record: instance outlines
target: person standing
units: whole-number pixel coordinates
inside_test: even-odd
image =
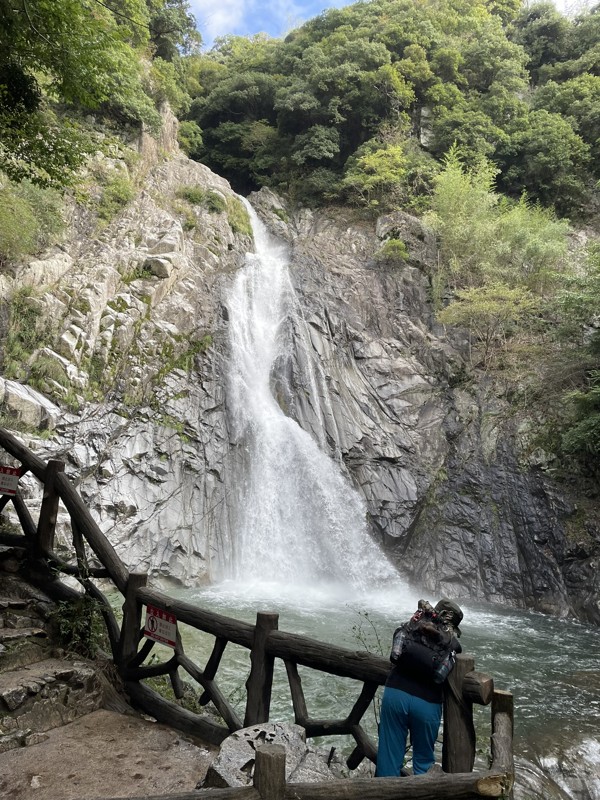
[[[391,659],[394,664],[385,684],[380,717],[376,777],[400,776],[403,767],[409,732],[413,750],[413,775],[425,774],[435,762],[434,749],[441,721],[444,683],[453,664],[454,654],[462,652],[459,626],[464,614],[456,603],[443,597],[434,608],[426,601],[420,600],[418,610],[409,621],[395,630]],[[445,653],[446,668],[439,668],[439,658],[433,659],[433,653],[441,654]]]

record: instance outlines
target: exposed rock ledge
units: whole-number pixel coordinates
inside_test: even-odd
[[[286,409],[304,428],[316,434],[319,426],[329,449],[365,497],[374,536],[388,547],[406,576],[427,591],[508,604],[600,623],[600,545],[596,529],[576,529],[574,509],[544,471],[544,462],[528,451],[531,420],[514,412],[496,384],[466,382],[462,343],[450,341],[434,322],[428,297],[430,276],[435,267],[435,241],[416,219],[400,212],[370,223],[345,210],[295,211],[265,189],[250,199],[273,230],[292,244],[292,274],[305,318],[308,351],[297,351],[272,379],[287,391]],[[209,581],[219,570],[215,559],[231,535],[226,505],[235,457],[228,426],[224,365],[227,355],[227,322],[223,298],[252,241],[231,226],[227,211],[214,213],[201,206],[183,212],[176,194],[180,186],[193,184],[234,203],[236,199],[227,182],[179,154],[149,171],[143,191],[96,240],[67,243],[58,269],[56,252],[23,269],[35,271],[41,310],[59,325],[44,352],[64,366],[82,405],[78,415],[58,415],[56,406],[27,388],[3,381],[4,409],[35,425],[57,426],[51,439],[34,445],[42,455],[65,458],[97,520],[130,568],[187,584]],[[391,232],[406,242],[410,258],[402,270],[379,266],[372,256]],[[308,359],[320,376],[316,390],[303,382]],[[88,389],[101,377],[103,396],[90,401]]]

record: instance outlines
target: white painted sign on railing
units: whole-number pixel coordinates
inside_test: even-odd
[[[144,631],[144,635],[148,638],[173,648],[176,646],[177,632],[177,621],[175,615],[158,608],[151,605],[147,605]]]
[[[12,496],[16,495],[17,488],[19,479],[21,475],[21,470],[18,468],[0,465],[0,493]]]

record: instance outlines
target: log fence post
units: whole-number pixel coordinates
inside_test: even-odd
[[[500,690],[495,690],[492,699],[492,728],[491,743],[492,769],[503,772],[508,776],[509,784],[505,796],[509,800],[513,800],[514,766],[513,738],[514,728],[514,715],[513,696],[511,692]]]
[[[253,784],[260,796],[261,800],[285,800],[285,746],[273,744],[257,747],[256,751]]]
[[[476,738],[473,720],[473,704],[470,698],[463,696],[463,683],[466,675],[474,670],[474,658],[465,654],[459,654],[456,659],[456,666],[450,674],[444,696],[443,725],[442,769],[448,773],[462,773],[471,772],[474,765],[476,749]]]
[[[254,639],[251,650],[251,671],[246,683],[247,699],[244,727],[269,721],[270,704],[273,678],[274,657],[267,654],[266,646],[270,631],[278,630],[278,614],[272,613],[258,612],[256,620],[256,626],[254,632]]]
[[[137,590],[147,584],[147,573],[130,573],[127,582],[125,597],[125,601],[123,605],[123,616],[119,646],[119,667],[123,672],[130,661],[134,658],[137,653],[140,637],[142,604],[137,598]]]
[[[64,472],[65,464],[57,460],[49,460],[47,466],[44,483],[43,497],[40,511],[37,529],[37,546],[38,554],[44,557],[53,552],[56,525],[58,513],[59,495],[56,490],[56,484],[55,479],[57,474]]]

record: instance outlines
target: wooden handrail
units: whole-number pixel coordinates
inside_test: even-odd
[[[82,596],[56,578],[56,569],[75,576],[85,591],[99,603],[109,636],[113,656],[132,700],[157,719],[216,745],[243,725],[268,722],[274,658],[282,658],[286,667],[296,722],[304,727],[308,736],[339,734],[352,736],[357,744],[346,764],[353,769],[366,757],[376,761],[376,747],[360,724],[379,686],[385,683],[390,668],[388,660],[363,651],[352,650],[277,629],[277,614],[258,614],[256,626],[203,609],[146,586],[146,575],[129,572],[57,462],[46,464],[8,432],[0,428],[0,444],[40,481],[50,481],[44,491],[45,507],[36,526],[19,491],[11,499],[25,535],[0,533],[0,542],[24,549],[28,558],[38,559],[38,579],[55,599],[73,599]],[[461,654],[449,679],[444,711],[443,774],[398,779],[361,779],[323,784],[288,784],[269,800],[388,800],[446,798],[511,797],[514,777],[512,693],[494,689],[492,677],[475,671],[472,657]],[[154,644],[146,638],[140,648],[142,605],[152,605],[174,614],[178,621],[215,636],[215,644],[204,671],[185,655],[179,631],[171,660],[154,665],[143,665]],[[297,665],[362,682],[362,690],[346,719],[313,719],[309,715]],[[246,716],[243,724],[214,680],[228,641],[250,650],[252,668],[247,684]],[[138,680],[151,676],[168,675],[177,698],[185,695],[178,669],[183,669],[203,688],[199,703],[213,702],[227,725],[221,725],[167,700]],[[492,771],[472,773],[475,750],[472,704],[492,704]],[[77,566],[65,562],[52,551],[59,497],[69,511]],[[108,576],[125,598],[123,622],[120,628],[109,602],[91,578]],[[254,787],[170,796],[169,800],[216,797],[220,800],[250,798],[264,799]],[[89,566],[85,542],[95,554],[102,567]]]
[[[145,587],[137,590],[136,595],[143,604],[150,604],[175,614],[178,620],[191,626],[215,636],[225,638],[234,643],[251,649],[254,639],[255,626],[223,615],[201,609],[186,602],[172,598],[165,594],[156,590]]]
[[[39,481],[45,483],[47,465],[44,461],[33,453],[14,436],[3,428],[0,428],[0,445],[15,458],[21,462],[28,470],[32,472]]]

